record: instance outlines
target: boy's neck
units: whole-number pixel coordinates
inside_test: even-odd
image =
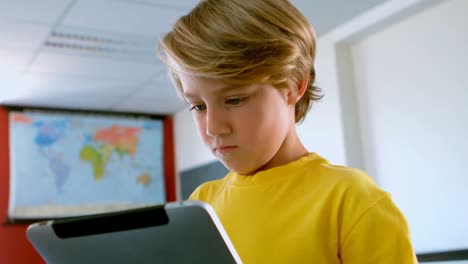
[[[273,158],[260,168],[253,172],[247,175],[253,175],[258,172],[270,169],[276,167],[284,165],[297,160],[309,154],[309,152],[304,146],[300,140],[297,134],[295,129],[292,129],[280,147],[278,151]]]

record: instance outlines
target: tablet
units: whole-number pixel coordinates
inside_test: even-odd
[[[39,222],[30,225],[26,232],[28,238],[31,243],[47,263],[85,263],[89,264],[100,263],[242,263],[231,242],[214,211],[208,204],[198,201],[181,201],[123,211]]]

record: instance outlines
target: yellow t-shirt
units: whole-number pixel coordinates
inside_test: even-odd
[[[332,165],[316,154],[312,153],[286,165],[259,172],[252,176],[244,176],[231,172],[222,179],[205,183],[195,190],[189,199],[205,201],[213,207],[243,262],[248,264],[275,263],[390,263],[395,264],[418,263],[411,245],[407,222],[388,194],[377,187],[369,176],[357,169]]]

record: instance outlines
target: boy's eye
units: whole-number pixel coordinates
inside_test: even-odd
[[[203,111],[207,108],[206,107],[205,105],[195,105],[191,107],[190,111],[194,110],[199,111]]]
[[[236,105],[237,105],[243,101],[244,101],[245,98],[233,98],[231,99],[227,99],[226,102],[227,104]]]

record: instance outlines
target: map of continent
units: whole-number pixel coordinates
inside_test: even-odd
[[[87,161],[92,165],[95,178],[98,181],[104,174],[105,166],[106,166],[112,154],[115,153],[122,159],[126,154],[132,158],[137,151],[138,135],[142,128],[137,127],[129,127],[114,125],[109,128],[98,130],[95,134],[91,136],[93,142],[98,143],[96,147],[89,143],[84,145],[79,156],[82,160]]]

